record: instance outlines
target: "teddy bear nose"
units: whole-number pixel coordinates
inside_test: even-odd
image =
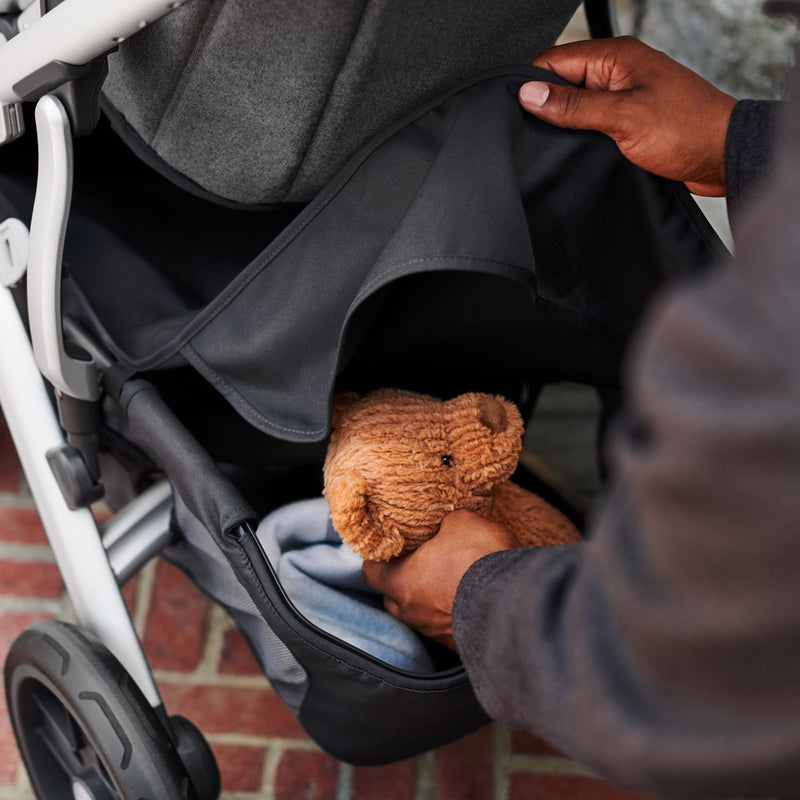
[[[481,397],[478,402],[478,418],[481,423],[490,430],[492,434],[502,433],[508,426],[508,419],[504,405],[496,397]]]

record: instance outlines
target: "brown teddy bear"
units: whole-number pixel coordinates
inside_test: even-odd
[[[505,399],[471,392],[447,401],[406,391],[382,389],[361,398],[351,394],[337,396],[334,402],[333,431],[324,467],[325,492],[334,526],[347,544],[367,560],[386,560],[412,551],[436,533],[445,514],[456,509],[470,509],[509,528],[522,545],[548,546],[580,541],[580,535],[568,519],[544,500],[508,481],[517,464],[522,445],[523,421],[517,408]]]

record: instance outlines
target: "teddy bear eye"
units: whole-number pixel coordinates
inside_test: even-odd
[[[453,457],[450,455],[442,455],[441,458],[441,463],[445,466],[451,466],[452,464]]]

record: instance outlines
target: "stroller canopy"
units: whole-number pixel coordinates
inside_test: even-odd
[[[524,80],[554,77],[532,67],[498,69],[467,80],[387,129],[362,149],[315,199],[246,267],[204,304],[179,291],[140,259],[107,261],[95,269],[88,265],[99,246],[76,217],[72,274],[88,301],[83,304],[87,321],[124,363],[144,371],[181,361],[190,364],[260,431],[290,442],[323,442],[328,432],[330,399],[339,375],[367,352],[374,354],[366,372],[377,381],[402,379],[398,365],[476,376],[482,368],[510,369],[524,377],[546,368],[564,378],[591,380],[602,371],[603,348],[624,346],[654,290],[667,278],[690,272],[722,252],[722,245],[683,186],[657,178],[626,162],[610,139],[598,133],[562,130],[536,120],[520,108],[516,94]],[[481,284],[476,304],[462,304],[462,290],[475,275],[495,281]],[[442,277],[441,284],[405,291],[418,277]]]
[[[240,204],[268,204],[310,200],[356,150],[386,124],[468,76],[494,66],[528,63],[539,51],[553,43],[578,6],[578,0],[436,0],[301,0],[192,0],[128,41],[109,59],[110,75],[105,86],[105,111],[114,118],[119,132],[139,155],[186,188]]]

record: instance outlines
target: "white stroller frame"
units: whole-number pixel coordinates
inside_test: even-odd
[[[0,363],[0,403],[79,624],[99,637],[121,662],[154,708],[161,706],[161,699],[119,587],[169,541],[170,490],[166,482],[148,491],[105,525],[100,536],[92,512],[86,508],[70,509],[48,463],[47,454],[65,445],[64,435],[42,379],[43,374],[60,393],[83,400],[95,401],[99,394],[95,361],[79,361],[66,352],[62,335],[60,299],[62,252],[72,192],[72,140],[69,120],[61,100],[46,93],[36,104],[36,126],[39,139],[39,171],[29,244],[26,231],[6,221],[0,224],[2,274],[0,278],[0,337],[5,347]],[[42,17],[34,1],[19,16],[20,33],[0,46],[0,145],[23,134],[21,96],[14,90],[53,62],[82,66],[114,49],[121,41],[182,4],[160,0],[65,0]],[[10,290],[26,273],[31,339],[27,334]]]
[[[171,491],[167,480],[153,486],[100,527],[88,507],[72,508],[51,466],[52,455],[68,446],[42,375],[52,384],[58,396],[92,402],[99,398],[98,368],[111,363],[93,343],[80,341],[81,332],[69,331],[92,356],[82,359],[68,353],[63,338],[60,295],[63,247],[72,194],[72,127],[64,103],[50,91],[96,59],[101,58],[127,38],[182,4],[183,0],[64,0],[42,16],[38,0],[0,0],[0,12],[18,14],[19,33],[7,40],[0,29],[0,146],[24,134],[21,103],[38,97],[35,114],[39,153],[37,187],[30,234],[19,220],[0,220],[0,338],[4,350],[0,362],[0,403],[79,626],[95,635],[116,657],[156,712],[164,706],[119,587],[170,542]],[[27,282],[29,337],[11,291],[25,278]],[[612,2],[603,21],[598,19],[596,3],[587,12],[594,31],[608,36],[614,23]],[[76,799],[89,795],[75,787]]]

